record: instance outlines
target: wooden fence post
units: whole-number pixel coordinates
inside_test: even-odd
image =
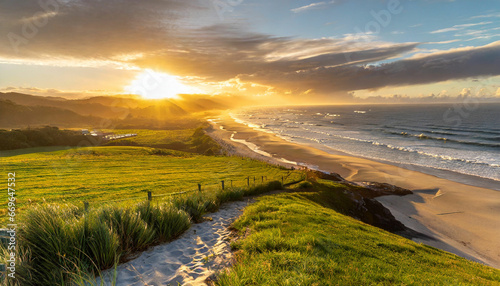
[[[249,176],[247,176],[247,186],[250,186],[249,180]]]
[[[263,184],[264,182],[264,176],[261,176],[261,180]]]
[[[89,204],[87,201],[84,201],[84,208],[85,212],[88,212]]]
[[[152,195],[151,191],[148,191],[147,193],[148,201],[151,201],[152,199]]]
[[[198,184],[198,191],[201,192],[201,184]]]
[[[221,181],[222,186],[222,190],[224,190],[224,180]]]

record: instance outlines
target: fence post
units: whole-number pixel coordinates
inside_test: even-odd
[[[152,195],[151,191],[149,191],[147,192],[148,200],[149,201],[153,200],[152,199]]]
[[[263,184],[264,182],[264,176],[261,176],[261,180]]]
[[[198,184],[198,191],[201,192],[201,184]]]
[[[84,201],[84,208],[85,212],[88,212],[89,204],[87,201]]]
[[[224,190],[224,180],[221,181],[222,186],[222,190]]]
[[[250,186],[249,180],[249,176],[247,176],[247,186]]]

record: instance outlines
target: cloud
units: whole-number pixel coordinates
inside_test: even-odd
[[[0,39],[0,56],[6,57],[41,58],[49,58],[53,55],[70,58],[74,57],[99,59],[138,52],[152,52],[165,47],[175,47],[176,43],[169,41],[176,32],[179,19],[190,11],[196,11],[204,8],[195,1],[170,0],[166,1],[146,0],[141,1],[127,0],[74,0],[70,1],[54,0],[48,1],[1,1],[0,6],[0,34],[8,36]],[[43,17],[44,13],[51,16],[38,21],[29,21],[30,18]],[[43,8],[38,3],[56,3],[53,7]]]
[[[300,88],[305,82],[319,92],[333,94],[333,91],[347,91],[369,89],[376,89],[388,86],[399,86],[423,84],[474,77],[500,75],[500,41],[486,46],[465,48],[436,53],[421,57],[396,61],[378,65],[354,65],[334,67],[321,67],[300,72],[280,73],[276,72],[262,71],[250,77],[244,77],[243,80],[258,80],[263,84],[286,87],[292,90]]]
[[[326,2],[315,2],[317,3],[312,3],[308,5],[302,6],[297,8],[291,9],[292,12],[297,13],[298,13],[313,9],[316,9],[327,4]]]
[[[442,41],[434,42],[427,42],[424,44],[448,44],[460,41],[461,40],[455,39],[453,40]]]
[[[61,5],[58,10],[47,15],[47,24],[39,29],[29,42],[20,46],[18,52],[14,51],[7,37],[0,38],[0,62],[41,63],[55,64],[63,62],[69,64],[94,66],[98,64],[160,70],[171,74],[190,78],[194,82],[223,90],[227,87],[230,92],[282,93],[335,96],[349,97],[348,91],[437,82],[472,77],[500,75],[500,42],[481,47],[472,47],[436,52],[408,59],[398,59],[416,51],[420,43],[395,43],[378,41],[374,38],[349,35],[339,38],[308,39],[291,37],[281,37],[248,31],[243,23],[211,24],[210,17],[219,18],[207,1],[155,0],[84,0],[63,1]],[[15,33],[21,35],[23,27],[30,17],[44,17],[36,1],[2,1],[0,5],[0,34]]]
[[[500,18],[500,13],[490,13],[490,14],[474,16],[468,19],[471,19],[469,20],[484,18]]]
[[[441,29],[429,32],[430,34],[443,33],[453,31],[463,30],[463,29],[475,26],[485,25],[493,23],[494,22],[482,22],[478,23],[474,23],[457,25],[451,26],[453,27]]]

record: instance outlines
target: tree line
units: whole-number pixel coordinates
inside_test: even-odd
[[[46,126],[41,128],[14,129],[10,130],[0,129],[0,150],[10,150],[26,148],[52,146],[87,146],[90,144],[88,136],[82,135],[80,131],[66,130],[60,130],[58,127]]]

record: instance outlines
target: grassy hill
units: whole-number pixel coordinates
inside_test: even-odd
[[[154,195],[160,195],[189,190],[197,190],[197,184],[202,184],[204,190],[220,188],[221,180],[226,180],[226,186],[230,186],[232,179],[234,186],[247,186],[246,176],[257,177],[257,183],[261,181],[261,176],[267,176],[268,180],[279,179],[284,175],[288,180],[297,179],[302,175],[298,172],[292,172],[257,161],[238,157],[206,156],[176,151],[143,147],[120,147],[92,147],[44,152],[39,149],[33,149],[34,153],[28,153],[31,149],[23,150],[28,154],[21,154],[18,150],[3,153],[4,157],[0,157],[0,173],[16,172],[17,206],[19,213],[32,204],[45,202],[70,203],[82,205],[84,201],[89,201],[91,207],[101,202],[129,199],[138,201],[146,199],[147,191],[152,191]],[[7,193],[1,193],[0,198],[0,222],[4,222],[7,218],[5,214],[7,207]]]
[[[328,190],[312,188],[308,190],[262,197],[254,204],[246,208],[244,213],[233,225],[242,237],[231,245],[236,251],[237,262],[230,271],[219,276],[216,285],[453,285],[500,285],[500,271],[459,257],[454,255],[404,238],[366,224],[337,212],[332,202],[338,201],[338,194],[335,190],[344,187],[338,184]]]

